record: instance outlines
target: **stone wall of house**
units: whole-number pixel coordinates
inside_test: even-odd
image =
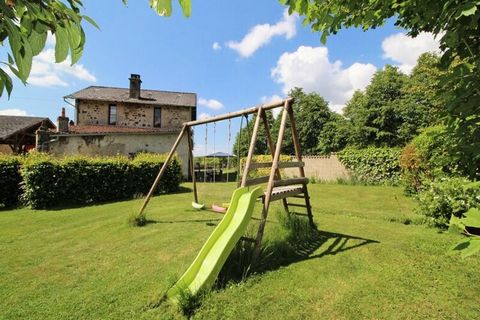
[[[117,109],[117,126],[121,126],[147,128],[153,127],[154,115],[154,106],[137,104],[123,103],[116,103]],[[77,105],[78,112],[77,117],[77,125],[108,125],[108,111],[110,103],[106,102],[80,100]],[[180,128],[183,122],[191,121],[191,109],[187,107],[160,106],[162,109],[162,128]]]
[[[165,153],[169,152],[179,134],[106,134],[104,135],[68,135],[58,136],[57,141],[49,143],[49,152],[56,155],[75,155],[79,154],[88,155],[99,155],[103,156],[114,155],[128,155],[143,151],[161,153]],[[186,177],[188,174],[188,141],[185,136],[179,145],[177,152],[182,162],[182,172]]]
[[[349,178],[349,173],[345,166],[341,163],[336,155],[332,154],[327,156],[303,156],[302,158],[305,165],[304,169],[306,177],[311,178],[315,178],[316,180],[327,181],[335,181],[338,179],[345,179]],[[286,168],[285,171],[285,175],[289,177],[299,177],[299,172],[298,168]]]
[[[103,102],[91,101],[82,101],[78,102],[77,109],[77,124],[86,125],[108,125],[108,103]]]

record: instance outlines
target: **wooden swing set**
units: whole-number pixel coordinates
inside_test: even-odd
[[[268,212],[272,201],[282,200],[285,211],[290,214],[289,207],[301,207],[306,209],[310,225],[314,227],[313,217],[307,185],[309,180],[305,177],[304,166],[293,110],[293,98],[288,98],[283,101],[241,110],[205,119],[197,120],[184,123],[182,129],[141,206],[138,216],[142,215],[150,199],[157,187],[166,169],[183,137],[187,134],[189,153],[189,163],[190,171],[194,173],[192,127],[219,121],[256,114],[256,118],[251,136],[248,154],[239,187],[247,187],[267,183],[262,199],[263,206],[261,218],[255,241],[254,260],[259,254]],[[253,162],[254,151],[261,122],[264,127],[268,146],[272,156],[272,162],[257,163]],[[289,119],[293,141],[296,161],[280,162],[281,150],[287,123]],[[270,128],[265,112],[276,108],[283,108],[282,115],[276,145],[273,144]],[[281,179],[280,168],[299,168],[299,178]],[[249,178],[249,172],[261,168],[270,168],[270,175],[254,178]],[[194,200],[198,203],[196,179],[192,173]],[[304,204],[292,203],[286,200],[291,197],[304,199]]]

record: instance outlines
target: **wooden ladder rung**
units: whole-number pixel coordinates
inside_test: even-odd
[[[309,180],[307,178],[301,177],[303,178],[295,178],[283,180],[274,180],[273,183],[273,187],[287,186],[292,185],[303,184],[307,184]]]
[[[305,195],[294,195],[290,197],[297,198],[305,199]],[[309,199],[311,198],[309,197],[308,197]]]
[[[288,206],[296,207],[307,208],[307,206],[303,204],[289,203],[288,202]]]
[[[277,168],[279,169],[286,168],[303,167],[305,166],[304,162],[298,161],[291,161],[287,162],[278,162],[278,164]],[[270,168],[273,166],[273,162],[260,162],[258,163],[251,163],[249,168],[249,172],[250,171],[261,168]]]
[[[250,179],[246,181],[245,186],[250,186],[265,183],[269,181],[269,176],[264,176],[262,177],[261,177]]]

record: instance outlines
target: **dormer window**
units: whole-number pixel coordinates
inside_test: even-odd
[[[109,105],[109,111],[108,124],[111,125],[116,125],[117,121],[117,106],[115,105]]]
[[[155,107],[154,110],[154,121],[153,126],[157,128],[161,128],[161,107]]]

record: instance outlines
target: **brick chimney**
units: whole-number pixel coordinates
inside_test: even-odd
[[[65,108],[62,108],[61,114],[57,119],[57,132],[59,132],[64,133],[69,131],[69,119],[65,114]]]
[[[139,74],[131,74],[130,79],[129,77],[130,83],[129,97],[133,99],[138,99],[140,98],[141,88],[141,84],[142,82]]]

